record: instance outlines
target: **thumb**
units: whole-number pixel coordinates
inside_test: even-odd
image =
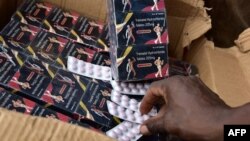
[[[165,128],[165,124],[163,116],[158,116],[154,117],[148,120],[141,126],[140,131],[142,134],[147,135],[151,134],[166,133]]]

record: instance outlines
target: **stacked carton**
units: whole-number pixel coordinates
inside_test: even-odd
[[[109,16],[110,38],[111,49],[110,54],[112,62],[113,76],[115,80],[123,81],[127,81],[144,80],[151,79],[160,78],[168,76],[168,54],[167,50],[168,38],[166,15],[164,0],[146,0],[142,1],[134,0],[109,0],[108,3],[109,10],[108,13]]]

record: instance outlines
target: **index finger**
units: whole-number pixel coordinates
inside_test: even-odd
[[[146,94],[142,100],[140,107],[140,110],[142,114],[145,114],[149,112],[153,107],[154,106],[160,102],[164,97],[165,99],[165,91],[166,87],[164,84],[163,86],[164,82],[165,81],[157,81],[159,82],[155,82],[151,85]]]

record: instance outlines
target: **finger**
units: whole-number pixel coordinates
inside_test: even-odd
[[[146,135],[156,134],[161,133],[163,133],[167,132],[163,129],[165,129],[164,126],[164,120],[163,116],[158,116],[154,117],[148,120],[141,126],[140,130],[141,134]]]
[[[160,81],[153,83],[148,90],[146,95],[144,97],[142,101],[140,106],[140,110],[142,114],[146,114],[153,108],[151,107],[155,106],[160,100],[161,102],[164,97],[164,88],[163,90],[162,86],[164,83],[163,81]]]

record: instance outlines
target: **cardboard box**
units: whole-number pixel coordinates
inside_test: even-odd
[[[250,100],[250,86],[249,80],[250,76],[249,71],[249,53],[243,53],[239,51],[238,47],[233,47],[228,49],[224,49],[216,48],[212,42],[207,40],[203,37],[192,44],[192,47],[188,54],[187,60],[198,67],[200,76],[207,86],[219,95],[225,102],[231,106],[235,107],[240,106],[249,102]]]
[[[88,129],[73,125],[61,122],[57,120],[53,119],[42,118],[21,114],[16,112],[10,111],[4,109],[0,109],[0,122],[2,130],[0,130],[1,141],[10,141],[14,140],[27,141],[42,140],[65,141],[75,141],[84,140],[101,141],[99,140],[106,141],[112,141],[114,140],[102,134]]]

